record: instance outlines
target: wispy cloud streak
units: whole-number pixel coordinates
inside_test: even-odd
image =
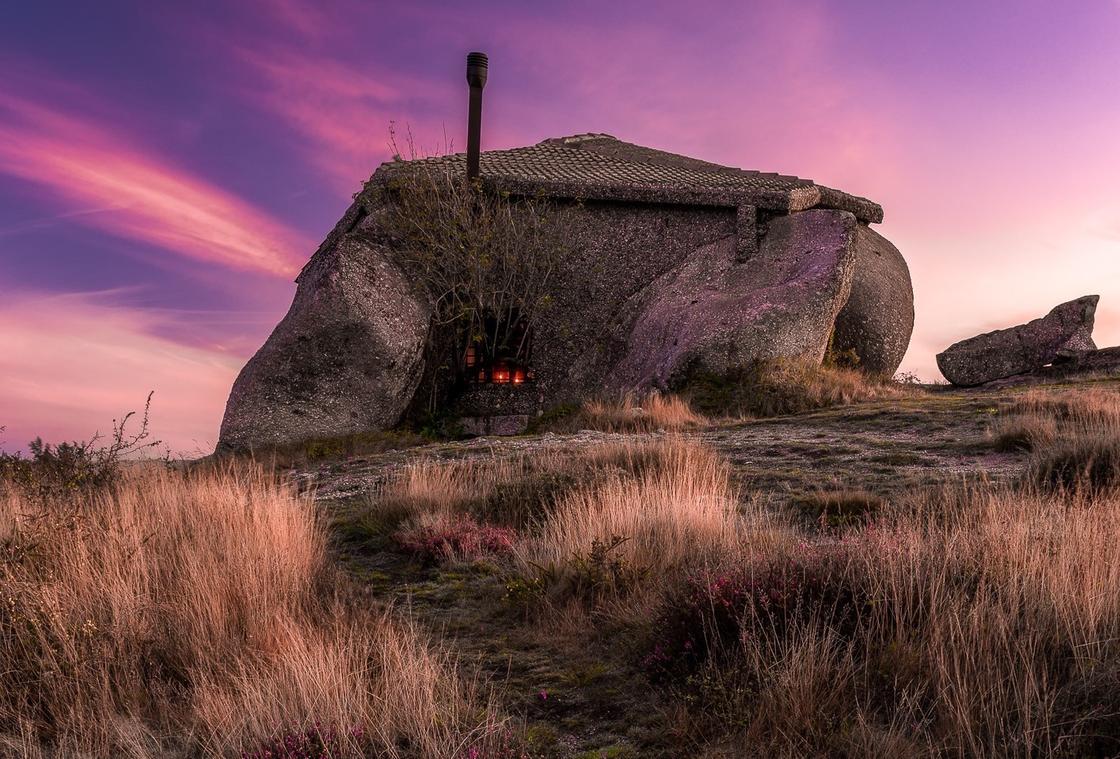
[[[311,241],[243,200],[155,156],[129,145],[97,125],[0,91],[0,172],[41,186],[68,204],[107,207],[106,212],[72,216],[76,220],[119,236],[151,244],[189,258],[234,268],[287,277],[294,274],[313,247]]]
[[[245,85],[245,95],[261,107],[273,113],[300,136],[303,153],[313,165],[325,174],[331,184],[346,194],[354,192],[379,163],[390,158],[389,129],[391,122],[409,122],[412,118],[430,128],[430,103],[448,103],[452,95],[448,87],[405,75],[379,74],[380,68],[373,65],[364,69],[293,47],[272,45],[265,48],[241,50],[240,57],[255,75],[251,84]]]

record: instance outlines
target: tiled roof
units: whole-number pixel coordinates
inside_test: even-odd
[[[793,210],[816,206],[835,207],[851,211],[864,221],[881,221],[882,209],[871,201],[827,188],[798,177],[738,169],[628,143],[605,134],[589,134],[549,139],[532,146],[481,153],[480,170],[482,180],[528,190],[538,188],[549,194],[578,197],[611,197],[633,201],[698,203],[705,205],[736,205],[752,202],[763,207]],[[453,171],[465,171],[466,157],[461,153],[385,165],[386,169],[403,165],[444,167]]]

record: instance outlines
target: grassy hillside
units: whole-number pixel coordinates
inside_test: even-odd
[[[0,724],[11,752],[113,755],[536,757],[827,756],[1113,756],[1120,747],[1120,383],[1108,381],[987,392],[856,384],[813,377],[807,392],[756,405],[740,391],[735,419],[701,414],[677,398],[593,404],[553,421],[551,430],[517,438],[434,443],[319,460],[273,476],[246,462],[193,468],[129,467],[109,482],[67,490],[31,490],[9,475],[0,502]]]

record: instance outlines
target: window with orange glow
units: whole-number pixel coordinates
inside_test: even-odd
[[[522,385],[533,381],[534,375],[530,364],[531,332],[527,320],[514,315],[503,323],[499,323],[497,319],[487,319],[485,337],[476,340],[467,346],[462,357],[463,376],[469,384]],[[501,339],[494,339],[494,335],[503,335]]]

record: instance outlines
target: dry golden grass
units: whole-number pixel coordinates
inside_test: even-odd
[[[755,363],[728,376],[695,375],[689,379],[681,394],[699,411],[712,415],[750,417],[772,417],[838,406],[911,397],[921,393],[920,389],[880,377],[871,376],[857,369],[819,364],[800,360],[777,359]]]
[[[1054,442],[1058,436],[1058,423],[1051,417],[1033,413],[1029,414],[1018,414],[999,420],[990,433],[996,450],[1004,452],[1029,451],[1044,448]]]
[[[764,750],[775,756],[1107,756],[1120,748],[1120,592],[1120,498],[1084,499],[1006,489],[980,488],[927,494],[884,513],[874,527],[829,546],[808,545],[781,561],[814,568],[803,575],[808,606],[786,616],[746,616],[733,665],[725,661],[700,680],[720,683],[708,708],[727,719],[739,715],[741,730],[733,741],[744,750]],[[833,604],[854,599],[839,621]]]
[[[464,515],[480,523],[515,526],[520,533],[511,539],[514,575],[560,589],[548,595],[565,606],[573,584],[596,584],[616,569],[627,576],[631,610],[650,600],[664,583],[696,567],[717,563],[728,556],[752,555],[793,539],[790,526],[754,497],[742,505],[727,462],[707,446],[671,435],[662,438],[601,443],[574,449],[557,449],[509,458],[482,458],[453,462],[422,461],[407,468],[372,501],[365,519],[372,529],[383,533],[387,521],[399,541],[443,531]],[[455,560],[454,550],[445,558]]]
[[[856,523],[873,517],[884,505],[884,499],[864,489],[839,487],[841,488],[825,488],[794,498],[792,504],[805,515],[824,524],[833,526]]]
[[[397,757],[403,740],[422,756],[449,756],[490,731],[485,699],[474,685],[459,678],[452,661],[407,627],[346,598],[326,566],[324,532],[309,503],[257,469],[231,469],[188,475],[150,469],[133,473],[114,489],[64,500],[33,501],[9,491],[0,502],[0,716],[5,742],[26,753],[45,748],[67,755],[126,756],[223,755],[251,749],[285,729],[299,730],[316,722],[343,732],[361,727],[364,738],[344,737],[345,750],[362,748]]]
[[[395,523],[425,515],[450,517],[463,514],[524,528],[540,517],[557,495],[579,484],[603,479],[610,476],[641,473],[661,466],[668,449],[659,439],[597,443],[575,448],[553,448],[510,456],[487,456],[451,461],[424,459],[405,466],[370,501],[367,516],[373,521]]]
[[[1115,389],[1089,388],[1090,389],[1038,390],[1028,391],[1007,405],[1003,413],[1020,416],[1034,416],[1054,420],[1077,429],[1100,428],[1120,428],[1120,394]]]
[[[578,420],[582,427],[610,432],[630,432],[677,431],[703,426],[709,423],[707,418],[693,410],[689,403],[680,397],[653,392],[641,397],[628,393],[616,400],[597,400],[584,402]]]
[[[1032,390],[1002,408],[1004,416],[994,427],[991,433],[996,449],[1005,451],[1028,450],[1032,453],[1027,478],[1035,484],[1047,488],[1070,491],[1111,489],[1120,486],[1120,392],[1103,388],[1070,390]]]
[[[661,465],[638,476],[615,477],[566,493],[535,535],[518,548],[518,558],[524,565],[558,565],[578,553],[586,552],[594,541],[606,543],[614,537],[627,538],[618,554],[636,569],[658,571],[681,566],[697,556],[716,556],[735,545],[738,537],[737,497],[730,481],[730,468],[716,453],[701,445],[677,439],[661,441]]]

